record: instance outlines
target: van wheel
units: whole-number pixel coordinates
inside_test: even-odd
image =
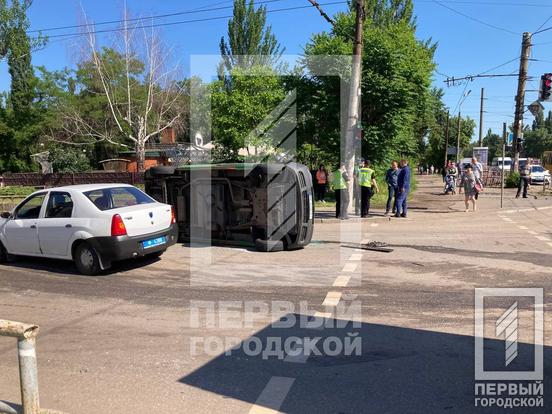
[[[270,240],[256,239],[255,242],[255,246],[257,251],[264,252],[274,252],[283,251],[284,249],[284,243],[280,240],[276,241]]]
[[[100,264],[99,258],[95,250],[87,243],[81,243],[76,249],[74,255],[74,261],[77,268],[81,274],[88,275],[95,275],[99,273],[101,269]]]
[[[6,249],[4,247],[2,243],[0,241],[0,263],[4,263],[7,262],[8,258],[8,254]]]

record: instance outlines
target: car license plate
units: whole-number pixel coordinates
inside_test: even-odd
[[[164,235],[163,237],[159,237],[154,239],[147,240],[142,242],[143,248],[146,249],[151,248],[156,246],[161,245],[166,243],[166,238]]]

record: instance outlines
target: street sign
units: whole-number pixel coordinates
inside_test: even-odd
[[[512,146],[513,142],[513,139],[514,135],[511,131],[508,135],[508,136],[506,144],[508,146]]]
[[[447,155],[456,155],[456,147],[451,147],[449,146],[448,148]]]
[[[488,161],[489,148],[487,147],[474,147],[473,150],[473,157],[477,158],[477,159],[483,166],[488,165]]]
[[[532,115],[536,117],[539,113],[545,109],[543,105],[538,101],[536,101],[534,102],[528,106],[528,110],[530,111]]]

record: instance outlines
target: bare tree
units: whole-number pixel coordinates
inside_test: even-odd
[[[99,85],[98,92],[105,95],[107,111],[105,122],[101,123],[89,121],[72,104],[63,110],[61,132],[62,138],[66,143],[68,138],[75,143],[85,141],[105,141],[116,145],[133,148],[136,152],[138,172],[144,170],[146,143],[153,137],[159,136],[165,129],[178,127],[184,111],[183,94],[176,78],[179,73],[179,64],[170,65],[171,50],[164,48],[159,36],[151,25],[144,24],[143,20],[129,20],[126,8],[123,14],[123,21],[120,32],[111,47],[101,47],[98,43],[93,24],[84,17],[86,24],[82,35],[86,38],[84,58],[80,65],[87,65],[92,68]],[[117,57],[117,62],[113,64],[113,56]]]

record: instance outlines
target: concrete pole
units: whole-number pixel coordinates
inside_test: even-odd
[[[518,170],[520,154],[519,151],[519,146],[521,137],[523,130],[523,118],[525,110],[525,92],[527,77],[528,67],[531,49],[531,34],[526,31],[523,35],[520,62],[520,66],[518,80],[518,86],[516,100],[516,107],[514,123],[513,140],[514,159],[513,166],[513,172]]]
[[[22,404],[24,414],[39,414],[40,408],[38,386],[38,374],[36,352],[36,337],[33,336],[28,338],[22,337],[18,338],[18,348],[19,362],[20,380]]]
[[[502,154],[502,158],[501,179],[501,189],[500,202],[500,206],[501,210],[503,208],[504,188],[504,160],[506,149],[507,132],[507,128],[506,123],[503,123],[503,135]]]
[[[483,145],[483,130],[484,110],[484,95],[485,89],[481,87],[481,95],[480,112],[479,133],[479,146],[482,147]]]
[[[348,114],[346,135],[344,160],[349,180],[348,184],[349,200],[349,213],[354,209],[353,195],[354,187],[354,182],[353,178],[355,162],[355,134],[357,125],[361,120],[360,102],[361,94],[362,56],[363,34],[364,8],[364,0],[356,0],[356,19],[355,36],[353,54],[353,61],[351,81],[348,104]]]
[[[451,112],[447,111],[447,120],[445,136],[445,148],[444,163],[444,167],[446,167],[447,166],[448,156],[449,136],[450,130],[450,113]]]
[[[460,148],[461,128],[461,113],[460,110],[458,114],[457,137],[456,157],[456,161],[457,165],[458,166],[460,159]]]

